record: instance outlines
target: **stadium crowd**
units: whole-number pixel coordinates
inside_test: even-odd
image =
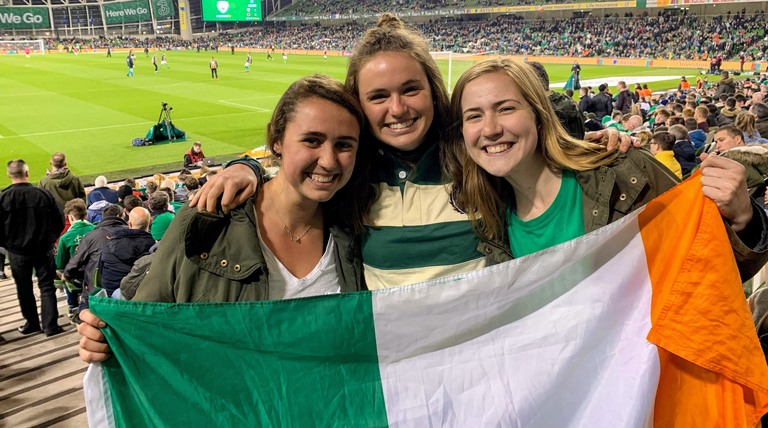
[[[747,61],[768,60],[768,39],[764,31],[768,24],[763,10],[750,15],[745,12],[722,16],[706,17],[683,13],[667,13],[663,11],[658,15],[620,16],[615,14],[602,17],[527,20],[515,15],[500,16],[482,21],[452,18],[436,20],[415,25],[429,40],[434,51],[450,51],[462,53],[495,52],[520,55],[561,55],[589,57],[667,58],[707,60],[713,55],[735,60],[743,53]],[[80,45],[101,48],[137,47],[150,45],[170,49],[174,48],[207,50],[219,47],[345,51],[350,51],[358,38],[370,24],[366,22],[346,22],[328,26],[312,23],[293,25],[282,24],[254,28],[238,32],[223,32],[187,40],[164,36],[148,39],[125,37],[91,39],[57,38],[48,40],[48,49],[54,49],[58,46]]]

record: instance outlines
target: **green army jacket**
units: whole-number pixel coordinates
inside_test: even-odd
[[[257,222],[252,199],[226,215],[220,214],[200,213],[185,206],[171,224],[153,258],[149,271],[139,287],[133,300],[164,302],[228,302],[269,300],[268,271],[257,237]],[[329,226],[327,232],[333,236],[335,244],[334,255],[342,293],[365,289],[362,273],[362,260],[357,242],[351,232],[336,226]]]

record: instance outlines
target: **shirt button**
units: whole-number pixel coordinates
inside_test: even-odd
[[[235,272],[240,272],[241,270],[241,266],[238,264],[236,264],[233,268]]]
[[[225,258],[224,260],[221,260],[220,265],[220,266],[225,268],[226,267],[228,266],[228,262]]]
[[[200,254],[200,258],[203,260],[207,260],[209,256],[207,252],[206,254],[205,252]]]
[[[398,177],[401,179],[405,179],[407,176],[407,172],[402,170],[398,172]]]
[[[592,213],[593,216],[597,216],[599,213],[599,211],[597,210],[593,210]]]
[[[632,184],[636,184],[638,180],[636,179],[638,178],[632,177],[630,179],[630,183]]]
[[[626,200],[627,198],[626,194],[622,193],[619,198],[622,201]]]

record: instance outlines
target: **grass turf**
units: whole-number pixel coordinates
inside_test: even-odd
[[[28,59],[21,55],[0,55],[0,163],[20,157],[30,164],[30,180],[35,183],[44,176],[51,154],[58,151],[66,153],[70,169],[88,183],[101,173],[111,181],[181,168],[182,156],[195,140],[202,141],[205,155],[223,161],[264,143],[265,126],[278,99],[290,83],[305,75],[321,72],[343,81],[347,61],[346,57],[329,57],[327,61],[318,56],[290,55],[285,65],[279,55],[267,62],[264,54],[254,52],[251,73],[244,72],[245,53],[222,51],[217,54],[211,52],[173,51],[166,52],[170,69],[161,68],[156,75],[150,57],[137,50],[135,78],[126,77],[125,53],[116,53],[109,59],[103,54],[55,54],[35,56]],[[175,125],[187,133],[187,142],[133,148],[130,143],[133,138],[144,137],[151,126],[158,121],[162,101],[173,107],[172,118]],[[582,66],[581,79],[631,75],[694,75],[696,70],[657,69],[641,67]],[[570,65],[547,66],[552,82],[567,81]],[[451,87],[471,62],[453,61]],[[219,80],[211,80],[208,63],[213,53],[219,63]],[[678,79],[649,85],[655,90],[677,87]],[[1,174],[0,189],[10,184],[7,175]],[[447,77],[447,61],[439,61],[443,74]]]

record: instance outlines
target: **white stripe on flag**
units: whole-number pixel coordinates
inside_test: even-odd
[[[390,426],[403,427],[447,426],[564,427],[603,426],[640,427],[651,425],[660,364],[656,347],[645,340],[650,327],[651,285],[635,214],[582,239],[572,241],[525,258],[455,277],[463,279],[448,287],[434,282],[374,292],[373,307],[382,383]]]
[[[89,427],[116,427],[113,411],[111,394],[101,363],[94,363],[89,365],[83,380],[85,400],[87,404],[87,418]]]

